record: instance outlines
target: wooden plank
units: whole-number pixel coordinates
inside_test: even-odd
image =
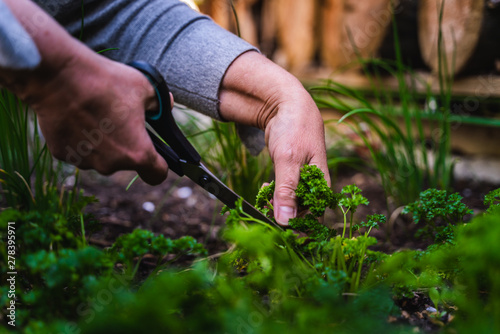
[[[278,36],[278,46],[281,50],[283,60],[278,62],[283,64],[285,67],[293,72],[298,73],[305,67],[311,64],[314,55],[315,47],[315,35],[314,26],[316,5],[316,1],[306,0],[273,0],[277,3],[275,9],[276,13]]]
[[[252,16],[252,6],[259,0],[239,0],[234,2],[234,6],[238,17],[239,27],[240,33],[242,38],[254,46],[258,46],[259,42],[256,22]]]
[[[486,75],[472,76],[455,79],[452,88],[452,95],[468,97],[471,99],[484,100],[494,98],[500,98],[500,75],[490,74],[484,74]],[[335,81],[356,89],[365,90],[371,89],[372,81],[361,73],[357,72],[343,72],[333,73],[328,69],[319,69],[316,71],[312,71],[298,78],[307,86],[315,85],[327,79]],[[420,93],[425,94],[427,90],[427,84],[429,84],[432,93],[439,94],[440,89],[438,78],[433,74],[426,72],[417,72],[415,75],[419,78],[415,86],[416,91]],[[381,78],[379,85],[396,92],[398,89],[398,80],[393,77]],[[405,79],[410,82],[411,78],[408,74]]]
[[[472,55],[478,43],[483,17],[483,10],[485,6],[485,0],[463,0],[445,1],[442,13],[442,20],[440,21],[440,13],[442,6],[444,0],[421,0],[418,15],[418,28],[419,42],[423,58],[427,65],[431,68],[434,73],[438,72],[440,66],[439,62],[441,61],[441,67],[451,75],[460,73]],[[438,39],[440,28],[442,36],[442,51],[440,56],[438,53]],[[444,65],[443,60],[446,60],[446,68]]]
[[[326,0],[323,9],[323,16],[321,54],[325,63],[332,68],[338,68],[356,61],[357,57],[367,58],[375,56],[382,43],[391,20],[392,7],[391,0],[374,0],[368,1],[346,0]]]

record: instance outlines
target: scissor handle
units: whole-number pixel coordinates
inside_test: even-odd
[[[168,87],[163,77],[159,71],[147,62],[139,61],[132,61],[129,65],[137,69],[147,77],[155,89],[159,105],[158,111],[146,111],[146,117],[147,121],[150,125],[158,134],[170,147],[180,159],[196,164],[200,162],[200,156],[183,134],[179,128],[172,114],[172,110],[170,100],[170,96]],[[155,141],[154,135],[150,134],[155,145],[156,150],[166,159],[169,166],[173,171],[182,176],[178,171],[174,170],[175,166],[170,166],[172,155],[167,148],[161,147],[163,143],[157,139]]]

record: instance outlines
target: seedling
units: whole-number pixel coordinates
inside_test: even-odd
[[[380,225],[386,223],[386,216],[385,216],[381,214],[376,214],[372,215],[367,215],[366,219],[367,221],[366,222],[362,221],[359,225],[357,224],[352,227],[355,231],[360,229],[360,227],[364,227],[368,229],[365,233],[365,236],[368,236],[373,228],[379,229]]]
[[[500,207],[500,188],[495,190],[494,190],[485,195],[484,204],[488,207],[486,212],[488,213],[492,213],[493,211],[497,211]]]
[[[147,254],[151,254],[157,257],[156,267],[160,265],[163,258],[170,254],[175,256],[170,260],[166,264],[172,263],[183,254],[206,255],[207,252],[204,247],[200,244],[191,236],[187,236],[174,240],[166,238],[162,235],[155,236],[151,231],[140,229],[136,229],[132,233],[123,235],[118,238],[108,252],[113,260],[125,265],[127,271],[127,275],[131,277],[135,277],[143,256]]]
[[[361,190],[357,186],[353,185],[348,185],[342,189],[339,198],[338,205],[342,212],[344,217],[344,226],[342,234],[343,239],[345,235],[347,223],[347,216],[349,213],[349,227],[350,225],[349,234],[349,238],[352,238],[353,226],[354,214],[359,206],[360,205],[368,205],[369,201],[365,197],[361,195]]]
[[[417,231],[417,236],[433,237],[437,234],[441,240],[452,239],[451,231],[445,227],[455,225],[464,221],[465,216],[474,212],[461,201],[462,197],[457,193],[449,194],[446,190],[429,189],[420,193],[420,199],[404,207],[402,214],[412,214],[413,221],[417,224],[424,224],[424,226]]]

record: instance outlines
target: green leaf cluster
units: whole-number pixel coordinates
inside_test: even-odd
[[[336,204],[336,199],[331,189],[328,185],[321,170],[316,165],[306,165],[301,168],[300,175],[300,179],[295,193],[297,197],[299,206],[307,208],[315,218],[322,216],[325,212],[326,208],[334,208]]]
[[[15,294],[19,305],[16,319],[18,326],[22,328],[32,322],[42,320],[48,322],[59,319],[73,320],[78,318],[77,308],[89,295],[92,288],[101,276],[110,275],[113,264],[103,251],[88,245],[72,231],[65,217],[59,214],[34,212],[21,212],[11,208],[0,213],[0,271],[3,277],[10,271],[6,244],[8,227],[8,222],[15,222],[15,270],[17,274]],[[5,306],[8,301],[7,294],[2,294],[0,305]],[[6,283],[1,281],[0,290],[8,290]]]
[[[495,190],[494,190],[485,195],[484,203],[487,207],[486,213],[491,213],[496,210],[497,212],[500,207],[500,188]]]
[[[93,308],[88,300],[93,300],[103,291],[100,287],[111,279],[120,282],[119,286],[121,290],[128,289],[134,281],[141,256],[148,254],[157,255],[160,261],[167,253],[173,257],[164,266],[169,265],[182,255],[205,255],[207,250],[193,238],[188,236],[174,240],[160,236],[154,236],[150,231],[136,230],[130,234],[122,235],[107,252],[86,244],[85,227],[96,225],[95,219],[88,215],[80,215],[84,220],[77,224],[60,213],[42,212],[35,211],[25,212],[11,209],[0,212],[0,272],[4,278],[8,272],[16,271],[16,325],[29,333],[43,332],[49,328],[63,328],[66,321],[76,321]],[[10,258],[7,249],[7,236],[15,236],[15,271],[8,266]],[[0,283],[0,306],[5,309],[11,301],[8,297],[9,283],[4,281]],[[15,234],[8,234],[8,222],[15,222]],[[119,267],[125,267],[125,271],[115,271]],[[118,284],[112,283],[113,287]]]
[[[301,168],[299,182],[295,193],[298,200],[299,207],[309,211],[304,217],[297,217],[289,220],[289,225],[294,229],[308,234],[309,238],[316,240],[325,240],[334,233],[327,227],[319,222],[317,218],[323,215],[328,207],[333,208],[337,202],[335,195],[328,185],[321,170],[316,165],[306,165]],[[273,180],[269,185],[262,187],[256,197],[256,208],[269,218],[274,220],[273,206],[271,202],[274,195],[275,183]]]
[[[166,238],[162,235],[155,235],[151,231],[140,229],[136,229],[131,233],[119,236],[108,252],[113,260],[124,264],[129,268],[133,268],[133,263],[138,259],[132,276],[135,276],[136,271],[142,257],[148,253],[157,257],[157,264],[159,265],[162,259],[169,254],[176,255],[177,258],[181,255],[198,255],[203,256],[207,253],[206,249],[191,236],[185,236],[175,240]]]
[[[374,270],[374,274],[370,278],[370,282],[381,281],[399,291],[421,291],[428,292],[436,307],[443,313],[453,314],[455,318],[443,332],[480,333],[491,333],[500,331],[500,283],[498,279],[500,262],[500,248],[498,242],[500,235],[500,216],[498,212],[490,214],[477,216],[468,223],[449,227],[455,236],[453,243],[446,243],[432,248],[432,251],[403,251],[387,256],[383,263]]]
[[[363,332],[405,333],[398,327],[387,327],[385,318],[396,310],[388,289],[380,287],[358,291],[356,297],[346,298],[342,295],[351,285],[352,278],[346,271],[321,263],[314,264],[309,262],[290,245],[292,238],[290,231],[282,231],[258,224],[233,224],[224,230],[224,238],[234,246],[232,250],[221,255],[215,263],[201,261],[189,270],[175,271],[167,270],[148,278],[135,294],[127,290],[115,296],[111,304],[96,315],[96,320],[82,326],[83,333],[102,333],[113,331],[124,333],[150,332],[197,333],[273,333],[277,331],[289,333],[307,333],[313,328],[319,332],[329,332],[333,327],[338,333]],[[235,259],[245,258],[245,266],[235,271]]]
[[[346,211],[350,211],[354,214],[360,205],[368,205],[369,201],[365,197],[361,195],[361,190],[355,185],[346,185],[341,191],[341,195],[339,201],[339,206],[342,206]]]
[[[342,284],[334,283],[338,287],[342,286],[339,293],[346,292],[358,292],[368,267],[378,262],[383,257],[376,252],[372,252],[368,248],[376,243],[376,239],[367,236],[372,228],[376,228],[386,220],[384,215],[372,215],[367,217],[367,222],[361,224],[368,229],[365,235],[350,239],[339,236],[335,237],[336,231],[320,223],[317,218],[325,213],[326,208],[341,208],[345,231],[347,218],[349,214],[352,225],[353,215],[360,205],[368,205],[368,200],[361,195],[361,190],[354,185],[345,186],[340,193],[336,194],[329,187],[321,170],[317,166],[311,165],[301,168],[301,176],[296,193],[300,207],[310,211],[303,217],[298,217],[289,220],[289,225],[293,230],[305,233],[308,237],[300,237],[291,230],[282,231],[262,222],[258,223],[269,230],[263,235],[256,236],[247,239],[254,227],[246,223],[257,222],[242,211],[238,202],[235,209],[231,210],[227,220],[228,224],[225,236],[231,236],[229,241],[236,243],[237,251],[233,252],[234,257],[232,262],[239,271],[244,270],[246,274],[253,277],[261,275],[271,269],[269,255],[286,250],[285,263],[293,263],[293,267],[313,269],[313,274],[309,279],[310,283],[316,280],[326,283],[330,277],[345,276],[347,280]],[[262,188],[257,198],[257,207],[269,217],[273,217],[271,200],[274,194],[274,182]],[[256,250],[249,253],[249,249],[256,248],[262,253],[260,257],[251,256]],[[265,235],[275,235],[272,240],[266,240]],[[336,273],[329,276],[324,273],[324,269],[331,273]],[[276,277],[269,277],[261,281],[265,282]],[[249,241],[242,243],[242,238]]]
[[[361,226],[367,229],[366,235],[370,235],[369,234],[372,228],[374,228],[379,229],[381,225],[386,223],[386,216],[381,214],[374,214],[372,215],[367,215],[366,220],[366,222],[362,221],[359,225],[357,224],[353,226],[354,230],[359,230]]]
[[[411,214],[414,222],[417,224],[425,224],[417,233],[418,236],[433,237],[437,234],[439,239],[445,240],[453,237],[446,231],[451,232],[446,226],[458,224],[464,221],[465,216],[474,213],[462,201],[462,197],[457,193],[449,193],[445,190],[428,189],[420,193],[418,200],[405,206],[402,212],[404,214]]]
[[[273,198],[275,189],[275,181],[272,182],[265,186],[261,187],[256,197],[255,207],[261,211],[265,216],[271,219],[274,219],[273,213],[274,209],[271,202]]]
[[[293,218],[289,220],[289,225],[295,230],[307,233],[308,237],[313,240],[326,240],[331,236],[332,232],[328,227],[318,222],[317,218],[312,214],[307,214],[303,217]]]
[[[355,230],[359,229],[359,226],[353,225],[354,219],[354,215],[360,205],[368,205],[369,201],[365,197],[361,195],[361,191],[355,184],[345,186],[337,196],[338,202],[338,206],[342,212],[344,217],[344,226],[342,234],[343,238],[345,236],[347,225],[347,217],[349,214],[349,236],[351,239]]]

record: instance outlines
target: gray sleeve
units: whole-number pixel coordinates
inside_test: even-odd
[[[35,67],[40,63],[41,59],[39,52],[34,42],[26,31],[14,16],[7,5],[1,0],[0,1],[0,67],[12,69],[31,69]]]
[[[214,23],[209,17],[196,12],[178,0],[107,0],[105,1],[90,1],[85,4],[85,22],[83,34],[83,41],[96,51],[111,48],[118,48],[104,53],[107,57],[122,62],[129,62],[133,60],[144,60],[156,66],[164,75],[176,101],[219,120],[218,101],[219,87],[226,70],[236,57],[245,52],[256,48]],[[74,36],[79,36],[81,26],[80,7],[76,6],[73,11],[55,15],[56,19]]]

